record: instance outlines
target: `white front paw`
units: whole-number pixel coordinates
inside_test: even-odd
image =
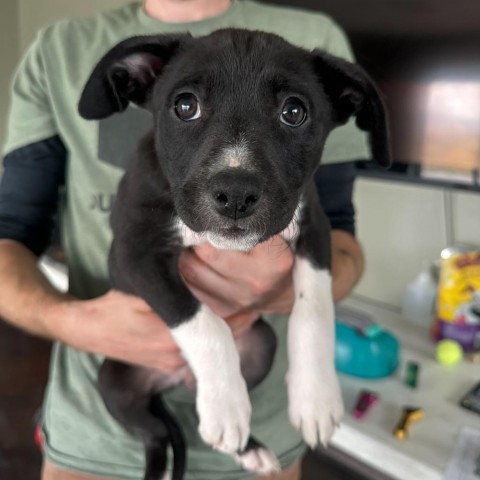
[[[204,441],[220,451],[231,454],[244,449],[249,438],[250,428],[251,406],[245,381],[241,378],[233,385],[211,386],[205,386],[204,390],[197,393],[197,410],[200,420],[199,432]]]
[[[328,375],[323,374],[321,379],[312,379],[308,372],[290,371],[287,376],[288,380],[289,406],[289,417],[292,424],[301,434],[307,444],[313,449],[320,443],[326,447],[335,429],[339,424],[344,412],[343,403],[336,373],[332,372]]]

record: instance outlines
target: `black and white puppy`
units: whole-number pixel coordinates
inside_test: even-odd
[[[257,441],[249,437],[250,403],[247,389],[261,381],[270,368],[275,348],[275,337],[266,323],[260,320],[244,338],[241,359],[227,324],[191,294],[179,275],[178,260],[181,250],[206,241],[221,249],[248,250],[280,232],[296,252],[293,273],[296,297],[288,328],[288,387],[290,420],[311,447],[328,441],[343,413],[342,399],[334,366],[334,313],[331,289],[329,223],[320,206],[313,180],[328,133],[355,115],[358,127],[369,132],[373,158],[383,166],[390,163],[385,114],[382,102],[371,80],[358,66],[317,50],[310,52],[294,46],[275,35],[228,28],[197,39],[187,35],[140,36],[125,40],[110,50],[98,63],[86,85],[79,104],[80,115],[88,119],[99,119],[123,111],[131,102],[152,112],[155,128],[142,140],[120,185],[111,220],[114,238],[109,257],[112,287],[139,296],[166,322],[196,378],[196,403],[201,437],[213,447],[234,456],[246,469],[267,474],[279,468],[274,456]],[[174,479],[181,479],[185,464],[185,448],[180,429],[161,400],[160,392],[183,380],[184,370],[172,376],[107,360],[100,371],[100,389],[110,412],[126,426],[139,433],[146,444],[146,479],[158,479],[165,471],[167,446],[174,447]]]

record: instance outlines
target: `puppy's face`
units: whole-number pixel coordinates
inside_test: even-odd
[[[152,110],[155,120],[155,135],[158,158],[170,182],[177,212],[181,220],[194,232],[206,232],[210,241],[218,246],[240,243],[247,249],[286,228],[291,221],[300,201],[302,189],[318,164],[325,139],[332,126],[329,102],[319,85],[310,56],[278,39],[259,35],[234,35],[224,31],[197,41],[173,59],[153,89]]]
[[[318,165],[326,138],[332,128],[346,121],[350,115],[360,111],[366,93],[350,86],[349,73],[336,74],[336,69],[350,67],[349,63],[295,47],[274,35],[243,30],[222,30],[202,38],[180,37],[136,37],[117,46],[102,59],[86,86],[80,105],[80,112],[86,118],[100,118],[124,108],[131,101],[149,108],[154,118],[154,131],[157,157],[170,184],[176,211],[182,223],[195,232],[203,232],[210,242],[219,247],[248,249],[286,228],[292,220],[301,200],[303,190]],[[99,85],[107,86],[99,93]]]

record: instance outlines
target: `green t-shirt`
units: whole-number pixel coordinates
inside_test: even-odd
[[[62,238],[69,269],[70,291],[77,297],[90,299],[108,290],[106,260],[111,238],[108,215],[123,168],[123,160],[132,146],[131,140],[149,127],[149,118],[138,109],[130,108],[124,113],[99,122],[86,122],[77,114],[77,103],[83,87],[93,67],[102,55],[116,43],[132,35],[190,31],[196,37],[220,28],[235,27],[263,30],[279,34],[294,44],[311,49],[320,48],[347,59],[353,58],[346,39],[340,29],[325,15],[237,0],[221,15],[203,21],[185,24],[168,24],[149,17],[138,3],[86,19],[62,21],[43,30],[26,54],[14,77],[5,153],[33,142],[59,134],[67,148],[66,191],[62,205],[61,224]],[[57,465],[89,473],[131,479],[143,478],[143,448],[139,440],[129,434],[108,414],[96,389],[97,370],[102,359],[56,343],[44,407],[46,454]],[[277,454],[283,466],[289,465],[305,448],[299,437],[290,426],[287,416],[287,396],[284,380],[286,369],[286,316],[267,317],[279,337],[279,345],[273,368],[265,381],[251,392],[253,408],[252,433]],[[166,394],[170,406],[181,423],[189,444],[188,480],[222,480],[252,478],[249,474],[241,470],[229,456],[215,452],[198,437],[193,394],[180,386]],[[330,134],[323,156],[324,163],[369,157],[365,136],[350,123]]]

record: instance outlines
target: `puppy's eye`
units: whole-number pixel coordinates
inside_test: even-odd
[[[294,97],[290,97],[284,103],[280,117],[280,121],[285,124],[291,127],[297,127],[303,124],[306,119],[306,109],[302,101]]]
[[[197,119],[201,117],[201,111],[199,103],[196,97],[192,94],[184,94],[177,98],[175,102],[175,111],[177,115],[181,120],[185,121],[189,121]]]

